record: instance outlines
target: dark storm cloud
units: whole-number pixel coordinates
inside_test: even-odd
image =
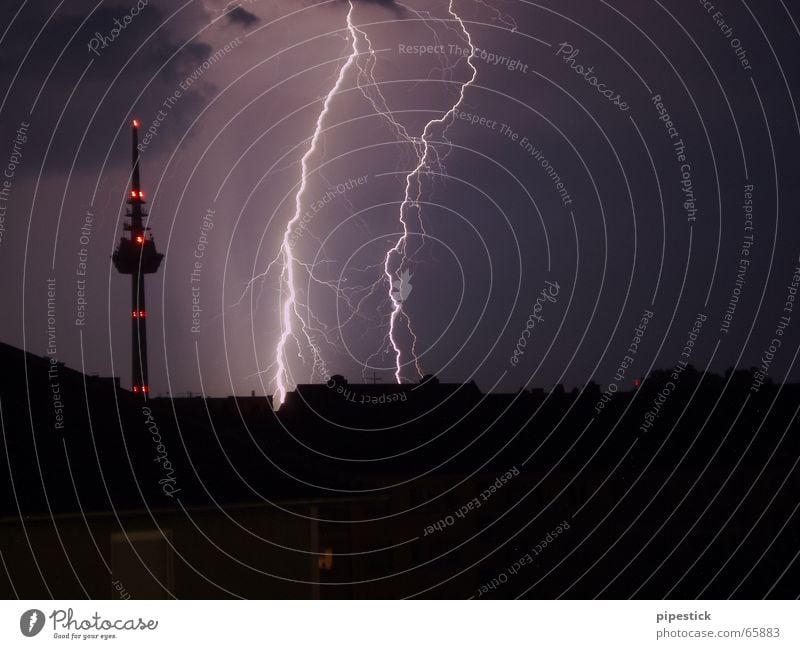
[[[256,15],[246,10],[239,5],[227,14],[228,21],[232,24],[237,24],[245,27],[249,27],[258,23],[260,20]]]
[[[94,166],[102,162],[119,126],[135,113],[144,121],[156,114],[163,102],[180,88],[179,84],[211,55],[213,48],[200,40],[185,42],[189,34],[187,23],[195,22],[198,16],[180,14],[174,18],[153,3],[144,4],[103,5],[87,17],[90,7],[81,13],[59,11],[46,27],[26,58],[26,52],[50,11],[24,9],[12,26],[0,50],[0,87],[9,89],[9,96],[0,119],[0,142],[10,142],[22,120],[31,123],[28,157],[40,160],[51,133],[57,132],[47,161],[57,169],[69,166],[84,130],[88,127],[91,132],[82,145],[78,166]],[[208,85],[203,80],[192,87],[170,111],[171,129],[165,129],[158,146],[166,143],[167,133],[179,133],[198,112]],[[20,173],[33,173],[37,169],[25,164]],[[7,9],[3,11],[6,24],[14,14]],[[56,127],[62,109],[64,113],[60,126]]]
[[[356,0],[356,4],[369,5],[380,7],[389,10],[398,16],[405,15],[406,11],[403,7],[393,0]],[[343,0],[344,4],[348,0]]]

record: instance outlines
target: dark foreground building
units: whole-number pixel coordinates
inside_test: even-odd
[[[618,393],[599,410],[600,389],[484,395],[474,384],[447,385],[430,378],[417,386],[351,385],[338,376],[327,385],[300,386],[276,414],[267,397],[144,399],[120,388],[118,380],[87,376],[49,360],[0,344],[3,460],[0,464],[0,593],[7,598],[277,598],[468,597],[593,598],[795,597],[799,578],[797,510],[799,489],[798,386],[765,386],[752,394],[752,373],[740,372],[723,377],[687,370],[672,395],[651,415],[668,375],[654,372],[636,392]]]

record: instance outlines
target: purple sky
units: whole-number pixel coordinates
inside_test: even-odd
[[[699,313],[706,319],[690,361],[701,369],[758,366],[783,314],[792,316],[769,376],[784,381],[799,345],[800,312],[783,311],[800,251],[796,154],[800,129],[791,93],[798,97],[798,15],[780,2],[719,2],[720,17],[684,0],[503,2],[458,1],[454,5],[481,53],[474,60],[478,72],[447,135],[452,145],[434,144],[444,165],[422,181],[423,236],[412,236],[411,287],[403,307],[413,322],[421,368],[451,381],[475,379],[483,390],[610,382],[629,348],[644,311],[654,311],[624,386],[651,368],[676,364]],[[167,255],[159,273],[147,279],[152,392],[273,393],[275,349],[281,334],[281,268],[275,265],[300,180],[300,165],[323,103],[349,53],[345,2],[202,2],[128,2],[76,3],[6,2],[0,10],[0,92],[0,173],[14,171],[0,200],[0,258],[6,313],[0,322],[0,340],[44,355],[48,346],[47,279],[56,278],[55,337],[58,359],[89,373],[130,377],[129,278],[114,273],[110,257],[121,235],[130,161],[130,118],[153,130],[142,155],[142,178],[157,247]],[[327,370],[356,380],[364,373],[392,380],[394,361],[386,340],[390,302],[385,285],[353,315],[342,295],[364,297],[355,287],[381,278],[380,263],[397,238],[406,175],[417,164],[413,144],[400,141],[358,89],[352,72],[331,104],[302,199],[306,223],[293,248],[300,262],[314,265],[315,284],[298,264],[298,288]],[[469,75],[461,29],[440,2],[416,2],[411,9],[386,2],[357,2],[353,18],[378,50],[374,75],[393,114],[413,138],[448,111]],[[313,373],[308,346],[289,343],[286,353],[293,382],[307,382]],[[76,327],[79,254],[86,247],[86,324]],[[537,318],[517,364],[509,361],[533,313]],[[747,185],[752,185],[753,219],[747,221],[743,207]],[[199,334],[191,329],[193,296],[201,306]],[[537,305],[542,290],[557,283],[560,290]],[[92,218],[89,240],[80,240],[88,211]],[[407,358],[408,339],[398,339]]]

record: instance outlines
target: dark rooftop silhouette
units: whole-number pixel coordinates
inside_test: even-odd
[[[576,532],[551,557],[554,562],[591,532],[592,540],[569,573],[595,561],[611,544],[616,561],[604,561],[572,594],[584,596],[613,577],[620,564],[641,549],[672,513],[656,547],[678,540],[691,528],[697,544],[745,544],[748,553],[769,549],[769,557],[786,559],[797,539],[783,527],[793,505],[790,498],[774,499],[775,493],[797,493],[800,482],[793,468],[798,456],[798,436],[786,433],[794,422],[800,387],[767,385],[751,394],[752,372],[737,372],[724,377],[686,369],[673,402],[666,404],[646,434],[639,429],[669,373],[654,371],[638,391],[618,392],[598,414],[599,387],[590,384],[581,392],[531,390],[508,394],[484,394],[473,384],[446,384],[430,378],[418,385],[354,384],[335,376],[326,384],[298,386],[276,413],[268,396],[151,398],[147,401],[121,388],[118,379],[88,376],[43,358],[0,343],[0,400],[3,417],[2,515],[12,530],[21,518],[61,516],[77,522],[85,515],[139,517],[150,511],[182,519],[182,511],[232,512],[251,506],[274,512],[297,506],[332,520],[372,520],[360,527],[388,546],[399,539],[419,537],[413,553],[395,560],[412,563],[437,556],[437,541],[424,539],[424,527],[446,517],[514,467],[518,474],[500,498],[473,518],[482,532],[464,556],[481,557],[500,544],[504,551],[485,559],[467,587],[461,579],[441,591],[458,597],[564,518]],[[350,527],[327,522],[318,533],[335,540],[336,552],[358,552],[363,543]],[[739,594],[753,594],[775,575],[764,565]],[[402,579],[371,586],[370,595],[402,595]],[[536,594],[548,597],[571,582],[564,575]],[[718,587],[721,594],[736,576],[738,554]],[[605,595],[624,596],[627,582],[621,578]],[[381,571],[350,558],[349,570]],[[658,595],[661,582],[657,577],[641,595]],[[713,552],[704,560],[701,575],[715,568]],[[688,555],[685,543],[669,561],[681,561]],[[53,383],[57,382],[61,420],[56,417]],[[796,567],[780,582],[787,595]],[[723,488],[727,504],[707,499]],[[692,596],[694,584],[689,579],[680,594]],[[682,501],[690,486],[700,496]],[[746,395],[752,407],[740,410]],[[631,532],[617,537],[634,520]],[[325,596],[346,596],[340,589]],[[735,466],[736,480],[726,482]],[[652,555],[642,554],[645,568]],[[702,524],[690,528],[702,513]]]

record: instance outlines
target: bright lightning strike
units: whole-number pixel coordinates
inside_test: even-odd
[[[288,223],[283,238],[279,258],[282,263],[281,282],[287,293],[282,305],[281,314],[281,334],[276,348],[275,373],[276,392],[274,396],[275,406],[279,407],[285,399],[288,387],[288,378],[286,350],[290,338],[296,338],[293,332],[293,322],[295,318],[299,320],[305,337],[312,351],[315,369],[324,365],[319,348],[298,309],[297,291],[295,285],[295,259],[291,243],[292,232],[302,216],[303,199],[308,183],[309,161],[317,149],[324,121],[329,111],[333,98],[339,91],[349,70],[353,65],[358,55],[357,41],[352,22],[353,3],[349,2],[347,21],[349,36],[352,46],[350,55],[340,69],[335,83],[324,99],[323,107],[317,119],[309,146],[301,160],[301,181],[295,196],[295,213]]]
[[[442,168],[442,160],[431,140],[436,127],[444,127],[439,135],[446,141],[446,131],[452,123],[454,114],[463,101],[466,88],[476,80],[477,69],[473,63],[475,49],[469,32],[450,0],[448,10],[453,22],[458,24],[470,50],[467,62],[472,72],[471,77],[461,85],[458,99],[444,115],[427,123],[420,137],[414,137],[395,119],[374,77],[375,51],[367,33],[353,24],[354,3],[350,0],[347,18],[348,41],[351,47],[350,53],[338,73],[335,83],[325,97],[307,148],[300,162],[301,178],[295,197],[295,209],[292,217],[287,223],[279,253],[261,278],[275,265],[280,268],[281,303],[280,308],[280,337],[275,349],[274,380],[276,388],[274,403],[277,408],[284,402],[289,386],[289,374],[287,352],[291,340],[297,345],[299,357],[303,358],[301,337],[308,346],[313,358],[313,374],[319,371],[323,377],[327,374],[316,336],[321,335],[326,342],[331,343],[322,324],[310,315],[307,319],[301,314],[304,306],[300,301],[296,285],[296,269],[303,269],[314,282],[328,287],[346,300],[355,317],[363,303],[388,280],[391,310],[385,342],[394,352],[396,382],[403,382],[403,361],[397,333],[402,322],[411,340],[410,351],[417,377],[423,377],[416,351],[417,338],[408,315],[403,309],[403,303],[410,289],[409,280],[411,276],[407,252],[410,210],[415,208],[419,230],[424,235],[425,231],[421,216],[422,176],[434,167]],[[363,295],[355,304],[335,286],[316,277],[313,268],[295,257],[292,244],[292,236],[302,218],[302,209],[308,182],[310,160],[319,153],[321,134],[334,97],[340,92],[347,74],[355,66],[357,70],[357,86],[377,114],[391,126],[398,140],[412,145],[416,162],[411,172],[406,175],[404,196],[399,215],[402,233],[395,245],[388,250],[383,261],[376,268],[381,268],[380,278],[371,285],[355,287],[353,292]],[[366,47],[364,52],[358,47],[362,41]],[[361,56],[366,56],[366,63],[359,62]],[[302,332],[295,333],[295,322]]]
[[[458,99],[444,115],[427,123],[419,140],[419,152],[418,165],[406,176],[404,199],[400,208],[400,220],[403,232],[395,244],[385,255],[384,272],[389,284],[389,296],[392,307],[389,325],[389,340],[395,355],[395,378],[398,384],[403,382],[403,362],[396,329],[403,321],[411,339],[411,355],[418,378],[423,376],[416,353],[416,344],[417,338],[408,315],[403,309],[403,300],[396,290],[398,283],[402,286],[403,278],[408,276],[407,246],[409,237],[408,214],[411,207],[416,210],[418,220],[421,225],[420,204],[422,189],[421,175],[430,169],[429,158],[436,155],[435,149],[430,142],[432,131],[436,126],[447,126],[463,101],[466,88],[474,82],[477,76],[477,69],[474,64],[475,49],[471,36],[459,14],[454,10],[453,0],[449,1],[448,11],[455,22],[457,22],[468,44],[470,53],[466,61],[472,71],[471,77],[461,85]],[[394,262],[397,257],[400,261]]]

